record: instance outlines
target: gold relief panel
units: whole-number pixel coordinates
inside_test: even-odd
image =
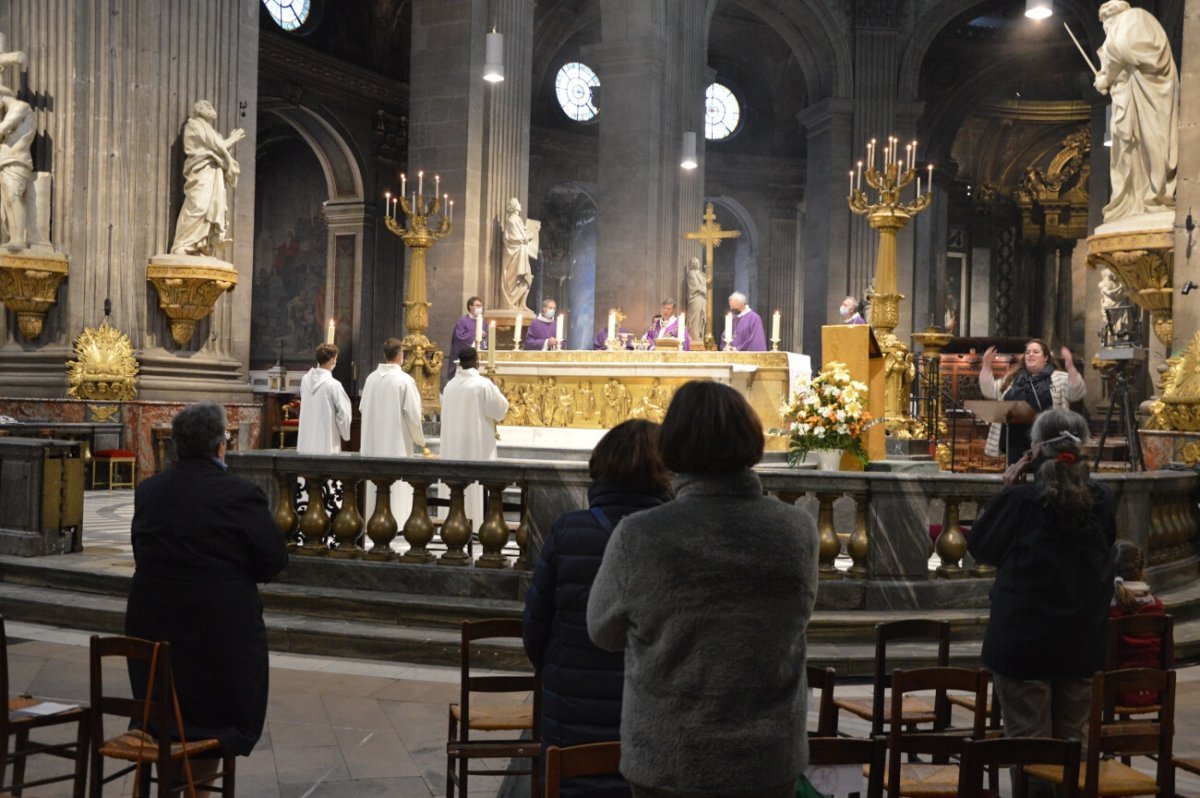
[[[494,378],[509,403],[509,410],[502,424],[508,426],[595,429],[609,429],[628,419],[644,419],[661,424],[676,387],[687,380],[664,380],[658,377],[584,377],[528,376],[517,375]]]

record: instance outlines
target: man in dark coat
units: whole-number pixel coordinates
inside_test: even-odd
[[[187,739],[219,738],[225,751],[248,756],[261,735],[266,713],[269,673],[267,643],[256,583],[269,581],[285,567],[288,556],[284,538],[275,526],[266,497],[258,487],[227,472],[224,460],[226,448],[226,411],[212,401],[187,406],[173,419],[172,438],[179,459],[172,467],[143,481],[136,489],[132,536],[136,568],[127,605],[125,635],[171,643],[172,665]],[[131,666],[130,679],[134,696],[145,693],[146,669]]]

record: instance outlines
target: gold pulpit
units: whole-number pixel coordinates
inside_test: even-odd
[[[870,325],[837,324],[822,326],[822,351],[825,362],[837,361],[845,364],[852,378],[868,385],[867,408],[873,419],[883,419],[885,411],[885,363],[881,350]],[[875,424],[867,430],[864,443],[870,460],[884,460],[886,455],[885,428],[883,424]],[[843,467],[850,467],[844,459]]]

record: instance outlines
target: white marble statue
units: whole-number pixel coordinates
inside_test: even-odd
[[[1102,322],[1111,325],[1111,333],[1115,336],[1123,335],[1129,332],[1129,317],[1123,313],[1116,314],[1110,320],[1108,311],[1131,306],[1124,287],[1111,270],[1106,268],[1102,272],[1099,284],[1101,315]]]
[[[1110,156],[1111,197],[1103,212],[1105,224],[1130,217],[1173,210],[1178,150],[1179,87],[1177,71],[1167,34],[1154,16],[1144,9],[1133,8],[1124,0],[1108,0],[1099,8],[1099,16],[1107,37],[1098,52],[1100,64],[1093,84],[1100,93],[1110,95],[1112,103],[1112,146]]]
[[[501,284],[502,296],[506,308],[521,311],[531,316],[532,312],[527,306],[527,299],[531,286],[533,276],[529,261],[538,256],[536,236],[531,235],[520,215],[521,205],[518,199],[512,197],[507,204],[507,215],[503,230],[504,250],[504,260]]]
[[[26,193],[33,176],[32,145],[35,134],[34,116],[30,105],[16,98],[12,89],[0,83],[0,241],[5,248],[22,249],[28,247],[29,237],[26,221]]]
[[[698,257],[692,257],[689,263],[686,275],[687,301],[687,326],[692,341],[704,343],[708,324],[707,317],[707,293],[708,279],[705,271]]]
[[[186,158],[184,165],[184,202],[179,214],[173,243],[171,249],[172,254],[213,256],[217,249],[227,244],[227,189],[235,188],[240,169],[232,154],[233,146],[244,138],[244,131],[239,128],[233,130],[227,138],[222,138],[213,127],[217,114],[211,103],[205,99],[195,103],[183,130],[183,145]]]

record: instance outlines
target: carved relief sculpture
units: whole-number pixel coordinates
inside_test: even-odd
[[[34,116],[30,104],[16,98],[12,89],[0,84],[0,226],[2,245],[12,251],[28,248],[29,239],[26,221],[26,193],[33,176],[32,145],[35,135]]]

